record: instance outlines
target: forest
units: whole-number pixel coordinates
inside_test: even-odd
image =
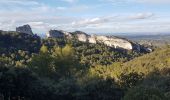
[[[144,52],[130,51],[117,49],[107,46],[103,44],[95,44],[83,43],[73,39],[72,40],[52,38],[48,38],[42,39],[36,35],[30,35],[22,33],[12,32],[0,32],[0,96],[0,100],[170,100],[170,47],[168,46],[161,48],[157,48],[151,53]]]

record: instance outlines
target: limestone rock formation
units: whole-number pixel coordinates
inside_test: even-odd
[[[59,38],[63,38],[64,36],[64,35],[61,31],[55,30],[51,30],[46,34],[48,38],[50,37]]]
[[[83,32],[77,31],[73,33],[76,34],[78,40],[82,42],[96,43],[94,44],[98,43],[102,43],[108,46],[116,48],[122,48],[128,50],[132,50],[133,48],[133,47],[132,43],[125,39],[120,38],[116,37],[111,36],[113,37],[105,36],[99,36],[89,35]]]
[[[71,33],[75,35],[74,36],[80,41],[83,42],[87,42],[88,40],[89,35],[85,33],[80,31],[76,31],[76,32]]]
[[[16,32],[23,33],[31,35],[33,35],[32,29],[31,29],[30,25],[27,24],[27,25],[20,26],[16,28]]]
[[[95,43],[97,43],[96,38],[96,36],[92,35],[90,36],[88,36],[88,42],[91,43],[97,44]]]
[[[72,38],[72,37],[71,33],[60,30],[49,30],[51,31],[47,32],[46,36],[48,37],[46,38],[51,38],[49,37],[54,38],[62,38],[67,37],[68,38]]]
[[[101,36],[96,36],[96,40],[101,43],[103,43],[108,46],[116,48],[121,48],[129,50],[132,50],[133,48],[133,47],[132,43],[125,39],[120,38],[116,37]]]
[[[89,35],[85,33],[80,31],[72,32],[73,33],[62,31],[55,30],[51,30],[47,33],[47,37],[60,38],[66,37],[67,38],[71,38],[75,37],[78,41],[90,43],[96,44],[97,43],[102,43],[106,45],[111,47],[124,49],[127,50],[131,50],[135,49],[140,51],[140,45],[134,43],[126,39],[121,38],[113,36],[104,36],[100,35],[102,36],[98,35],[99,36],[95,35]]]

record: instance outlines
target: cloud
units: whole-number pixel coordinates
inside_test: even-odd
[[[102,7],[108,7],[109,9],[110,2],[115,3],[127,3],[129,2],[151,4],[155,4],[159,2],[168,2],[169,0],[168,1],[162,0],[108,0],[109,1],[109,5],[105,2],[106,0],[101,0],[106,3],[91,5],[82,4],[79,0],[59,0],[64,2],[62,2],[61,6],[59,3],[54,6],[50,4],[43,3],[43,0],[0,0],[0,29],[7,30],[15,30],[15,27],[21,25],[26,24],[30,24],[35,33],[40,33],[44,32],[44,33],[50,29],[60,29],[64,30],[69,31],[81,30],[87,32],[118,32],[123,31],[121,32],[138,31],[147,31],[145,30],[152,31],[166,31],[170,30],[170,25],[168,24],[170,19],[170,16],[163,17],[156,13],[148,12],[137,13],[129,12],[124,13],[120,12],[119,14],[114,14],[113,11],[106,11],[105,8],[104,9],[106,12],[105,14],[99,10],[103,11]],[[79,1],[80,5],[74,5],[78,2]],[[67,4],[67,3],[71,3],[72,4]]]
[[[91,19],[85,19],[75,22],[77,21],[72,22],[72,26],[77,27],[81,27],[93,24],[98,24],[103,22],[104,20],[100,18],[93,18]]]
[[[170,0],[132,0],[140,3],[144,3],[155,4],[167,4],[168,3],[169,5],[170,1]]]
[[[60,0],[65,2],[72,3],[77,2],[79,0]]]
[[[118,24],[123,23],[130,23],[134,21],[137,21],[149,19],[153,17],[155,15],[152,13],[143,13],[129,14],[127,15],[123,14],[121,15],[107,16],[87,18],[72,17],[56,16],[50,15],[52,14],[46,15],[48,12],[49,11],[56,13],[57,11],[56,9],[61,9],[60,8],[53,9],[47,6],[41,6],[43,7],[32,8],[32,10],[31,11],[27,11],[27,13],[21,13],[22,9],[21,11],[7,12],[0,12],[0,23],[7,23],[2,26],[0,26],[0,29],[5,29],[5,26],[7,30],[11,29],[15,30],[15,27],[24,24],[29,24],[32,26],[33,30],[38,31],[45,32],[51,29],[61,29],[65,30],[72,31],[79,29],[83,30],[88,28],[91,30],[96,29],[97,32],[100,29],[112,27],[113,30],[115,28],[118,29],[119,29]],[[63,8],[60,10],[65,10],[65,8]],[[112,26],[113,26],[115,27],[113,28]],[[14,15],[16,16],[13,16]],[[115,25],[117,26],[114,26]]]
[[[86,19],[88,18],[78,21],[76,21],[72,22],[72,26],[75,27],[81,27],[94,26],[98,26],[103,24],[112,23],[125,22],[129,22],[143,20],[149,19],[153,17],[155,15],[152,13],[136,13],[138,14],[126,15],[119,15],[111,16],[99,17],[93,18],[89,19],[91,18]]]
[[[147,13],[140,13],[133,15],[129,16],[129,19],[147,19],[153,17],[154,15],[154,14],[149,12]]]
[[[1,0],[0,3],[0,5],[23,5],[27,6],[28,5],[33,5],[31,6],[35,5],[39,5],[39,3],[37,1],[33,0]]]
[[[122,4],[133,3],[137,3],[150,4],[169,4],[170,2],[170,0],[99,0],[101,1],[105,1],[103,2],[107,1],[112,3],[113,4]]]

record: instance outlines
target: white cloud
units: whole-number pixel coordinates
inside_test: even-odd
[[[149,12],[147,13],[140,13],[133,15],[129,16],[130,19],[147,19],[153,17],[154,15],[154,14]]]
[[[123,15],[125,14],[120,15],[108,16],[99,17],[89,18],[68,17],[59,16],[47,15],[43,15],[50,11],[52,12],[51,8],[45,7],[43,9],[40,7],[37,8],[36,9],[35,7],[33,11],[29,11],[26,13],[21,13],[21,11],[7,12],[0,12],[0,23],[7,23],[1,26],[0,25],[0,29],[8,30],[11,29],[15,30],[15,27],[24,24],[29,24],[32,26],[33,30],[38,31],[45,32],[49,30],[50,29],[61,29],[69,31],[90,29],[85,31],[95,30],[98,31],[105,29],[111,30],[107,28],[115,29],[119,29],[118,24],[129,23],[133,22],[134,21],[138,22],[138,21],[152,18],[155,15],[152,13],[142,13]],[[54,12],[56,12],[56,10],[52,11]],[[39,11],[41,12],[38,12]],[[14,15],[16,16],[13,16]]]
[[[33,0],[1,0],[0,3],[0,5],[33,5],[31,6],[35,5],[39,5],[39,3],[37,1]]]
[[[149,19],[153,17],[155,15],[152,13],[138,13],[136,14],[124,15],[108,16],[102,17],[90,18],[86,19],[88,18],[78,21],[76,21],[72,22],[72,26],[75,27],[79,27],[94,26],[100,26],[100,25],[109,23],[128,22],[137,21]]]
[[[104,22],[104,19],[98,18],[94,18],[90,19],[85,19],[75,22],[77,21],[72,22],[72,26],[77,27],[81,27],[90,25],[95,24],[99,24],[100,22],[100,24]]]
[[[142,3],[146,3],[155,4],[165,4],[170,3],[170,0],[132,0],[134,1]]]
[[[79,0],[60,0],[65,2],[72,3],[77,2]]]
[[[99,0],[101,1],[105,1],[103,2],[107,1],[112,3],[113,4],[120,4],[133,3],[139,3],[152,4],[169,4],[170,2],[170,0]]]
[[[79,13],[83,14],[84,13],[91,10],[91,7],[90,7],[86,5],[74,5],[74,4],[70,6],[50,6],[39,1],[35,0],[0,0],[0,29],[7,30],[15,30],[15,27],[21,25],[26,24],[30,24],[34,31],[35,32],[44,32],[44,33],[50,29],[60,29],[68,31],[81,30],[87,32],[118,32],[123,31],[121,32],[138,31],[147,31],[145,30],[152,31],[166,31],[170,30],[170,26],[168,21],[170,20],[170,16],[162,17],[158,17],[160,16],[151,12],[135,13],[123,13],[112,15],[107,14],[109,15],[102,16],[98,15],[92,16],[88,14],[84,16],[85,15],[80,15]],[[114,2],[119,1],[119,3],[127,2],[148,3],[161,2],[165,2],[165,0],[132,0],[108,0]],[[69,3],[73,3],[79,1],[77,0],[61,0]],[[152,22],[153,20],[154,18],[154,22]],[[78,17],[73,17],[76,16]]]

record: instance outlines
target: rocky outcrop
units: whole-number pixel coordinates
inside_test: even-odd
[[[132,43],[125,39],[120,38],[116,37],[101,36],[96,36],[96,40],[101,43],[103,43],[108,46],[116,48],[121,48],[129,50],[132,50],[133,48],[133,47]]]
[[[54,30],[50,30],[47,34],[47,37],[61,38],[66,36],[67,38],[71,38],[75,37],[78,41],[90,43],[96,44],[97,43],[101,43],[111,47],[124,49],[127,50],[132,50],[137,48],[137,50],[140,50],[140,45],[134,43],[126,39],[121,38],[113,36],[92,35],[89,35],[83,32],[79,31],[73,32],[71,33],[63,31]]]
[[[48,38],[52,37],[57,38],[63,38],[64,36],[64,35],[61,31],[55,30],[51,30],[46,34]]]
[[[79,41],[83,42],[87,42],[88,41],[88,37],[91,37],[89,35],[85,33],[80,31],[77,31],[72,33]]]
[[[116,48],[121,48],[129,50],[132,50],[133,48],[133,47],[132,43],[125,39],[120,38],[116,37],[102,36],[89,35],[83,32],[77,32],[73,33],[77,35],[75,35],[79,41],[83,42],[96,43],[94,44],[98,43],[102,43],[108,46]]]
[[[46,36],[48,37],[46,38],[62,38],[67,37],[68,38],[72,38],[72,37],[71,33],[60,30],[49,30],[51,31],[47,32]]]
[[[23,33],[31,35],[33,35],[32,29],[31,29],[30,25],[27,24],[27,25],[20,26],[16,28],[16,32]]]
[[[95,43],[97,43],[96,38],[96,36],[92,35],[90,36],[88,36],[88,42],[91,43],[97,44]]]

